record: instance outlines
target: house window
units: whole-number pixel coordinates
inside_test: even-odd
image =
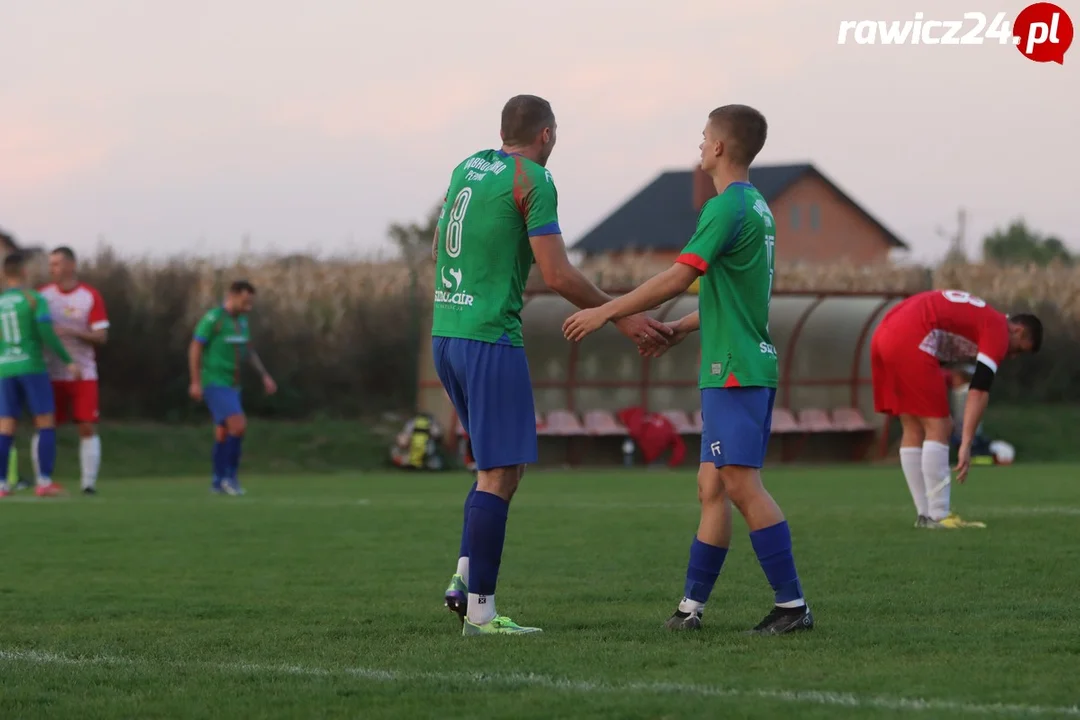
[[[818,205],[812,204],[809,210],[809,221],[811,230],[816,230],[820,229],[820,209]]]
[[[800,221],[800,208],[798,205],[794,205],[791,207],[791,211],[790,224],[791,228],[795,230],[799,229]]]

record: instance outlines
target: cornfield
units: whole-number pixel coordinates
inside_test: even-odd
[[[259,258],[226,265],[196,260],[126,262],[107,250],[82,264],[82,278],[100,289],[111,317],[110,343],[100,351],[104,412],[108,417],[178,420],[203,415],[187,398],[186,350],[195,324],[203,312],[219,302],[229,281],[245,277],[259,289],[252,319],[253,344],[282,388],[275,398],[264,398],[250,373],[244,404],[255,414],[297,418],[321,414],[355,417],[411,406],[415,391],[417,351],[423,319],[430,310],[434,274],[430,263],[316,260],[301,256]],[[1007,268],[973,265],[951,266],[936,270],[891,266],[864,267],[832,265],[777,267],[776,289],[790,291],[914,292],[931,287],[957,287],[985,297],[1003,310],[1037,309],[1047,324],[1049,355],[1016,364],[1009,390],[1015,399],[1080,397],[1080,350],[1075,329],[1080,326],[1080,268]],[[618,262],[595,260],[583,264],[584,273],[603,287],[625,288],[638,284],[667,265],[642,256]],[[542,279],[534,272],[528,287],[543,287]]]

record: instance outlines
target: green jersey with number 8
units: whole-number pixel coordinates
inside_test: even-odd
[[[702,350],[699,387],[704,388],[747,387],[777,387],[777,355],[768,330],[769,314],[774,272],[775,222],[764,197],[749,183],[735,182],[703,206],[695,233],[677,260],[702,272],[699,288],[699,313]]]
[[[453,172],[437,231],[437,254],[432,335],[523,346],[520,314],[526,282],[534,259],[530,243],[531,237],[561,233],[557,215],[557,192],[549,172],[542,166],[526,158],[496,150],[484,150],[473,155],[457,166]]]

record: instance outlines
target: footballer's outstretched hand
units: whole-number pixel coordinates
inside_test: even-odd
[[[655,346],[666,347],[669,342],[671,331],[668,325],[642,313],[622,318],[614,323],[618,330],[640,347],[644,344],[648,343]]]
[[[957,474],[957,482],[962,485],[967,477],[971,462],[971,446],[962,444],[958,451],[958,458],[955,470]]]
[[[657,342],[650,338],[637,348],[640,356],[652,358],[659,358],[668,350],[683,341],[692,331],[688,329],[684,329],[680,328],[678,322],[665,325],[669,334],[662,342]]]
[[[268,374],[264,374],[262,378],[264,388],[265,392],[269,395],[274,395],[277,391],[277,386],[275,382],[272,377]]]
[[[579,342],[600,328],[609,321],[606,309],[602,306],[595,308],[581,310],[567,318],[563,326],[564,337],[568,340],[574,342]]]
[[[667,325],[642,313],[615,320],[615,327],[624,335],[639,345],[649,341],[666,344],[670,331]],[[564,337],[573,342],[579,342],[611,320],[607,305],[577,312],[565,321],[563,327]]]
[[[700,317],[697,310],[669,324],[667,326],[670,334],[666,345],[658,345],[647,343],[639,347],[639,352],[642,356],[655,358],[661,356],[671,347],[680,343],[691,333],[700,330]]]

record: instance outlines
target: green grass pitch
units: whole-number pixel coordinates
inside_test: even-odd
[[[765,478],[792,524],[798,568],[819,625],[814,632],[794,637],[756,638],[741,635],[768,611],[772,597],[739,519],[731,552],[698,634],[668,634],[661,626],[679,599],[697,512],[693,472],[537,471],[528,474],[511,511],[498,597],[500,611],[546,631],[537,637],[462,638],[456,621],[442,606],[442,593],[455,562],[467,475],[358,474],[346,476],[246,477],[247,498],[211,497],[203,479],[103,481],[100,497],[37,500],[23,493],[0,502],[0,617],[0,718],[629,718],[1080,717],[1080,466],[1020,465],[1007,468],[975,468],[967,485],[954,488],[954,508],[989,529],[951,532],[918,530],[899,468],[775,468]]]

